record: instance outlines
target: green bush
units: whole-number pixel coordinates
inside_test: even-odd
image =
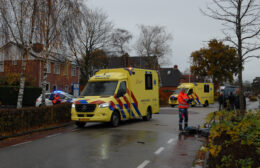
[[[0,104],[3,105],[16,105],[17,103],[19,88],[20,87],[14,86],[0,86]],[[23,106],[34,106],[35,104],[36,99],[40,96],[41,92],[41,88],[35,87],[25,87],[24,91],[23,102]]]
[[[54,105],[56,106],[36,107],[30,107],[18,109],[10,109],[0,110],[0,136],[5,136],[19,133],[29,131],[33,129],[48,127],[50,125],[54,124],[67,122],[71,121],[71,103],[63,103],[65,104]]]

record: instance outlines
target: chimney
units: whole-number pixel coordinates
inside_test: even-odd
[[[174,69],[178,69],[178,65],[174,65],[173,69],[174,67]]]

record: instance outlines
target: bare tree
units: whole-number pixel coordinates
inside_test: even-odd
[[[2,19],[0,17],[0,46],[2,46],[10,41],[10,38],[7,25],[6,25]]]
[[[109,47],[110,41],[111,31],[113,27],[111,22],[108,19],[107,15],[100,10],[95,9],[95,10],[88,9],[86,6],[81,6],[81,15],[77,18],[73,18],[80,22],[75,26],[71,26],[75,30],[67,30],[67,40],[70,50],[76,58],[77,61],[80,66],[81,74],[81,79],[84,83],[88,80],[91,73],[91,63],[95,54],[91,54],[97,49],[104,50],[108,45]],[[76,22],[72,22],[72,24]]]
[[[212,0],[212,5],[208,5],[206,10],[201,10],[205,15],[217,20],[221,21],[225,27],[223,31],[224,35],[226,36],[225,40],[229,42],[236,48],[239,59],[239,63],[238,67],[239,71],[238,75],[240,90],[241,90],[240,95],[240,110],[244,115],[245,108],[242,96],[243,94],[243,85],[242,76],[243,66],[246,60],[250,58],[260,58],[260,56],[254,54],[256,50],[260,49],[260,40],[259,42],[260,34],[260,4],[259,0]]]
[[[112,43],[112,47],[114,51],[115,55],[124,56],[122,55],[126,54],[129,49],[128,45],[133,36],[132,35],[128,30],[122,29],[115,29],[112,34],[111,37]]]
[[[54,56],[55,57],[60,56],[56,51],[63,45],[62,40],[63,31],[65,30],[64,24],[67,20],[67,18],[71,16],[67,15],[75,12],[77,13],[78,6],[78,2],[73,0],[64,1],[56,0],[50,0],[46,1],[39,1],[39,14],[37,18],[37,40],[39,40],[39,43],[43,45],[43,52],[41,53],[43,61],[44,68],[43,73],[44,71],[42,86],[42,105],[45,105],[45,97],[47,78],[47,70],[48,62],[50,55]],[[63,57],[58,59],[67,60],[66,55],[62,55],[62,56]],[[65,67],[63,68],[67,69],[69,68]]]
[[[173,39],[171,34],[166,32],[165,27],[159,26],[146,26],[142,25],[138,28],[140,29],[140,34],[135,46],[136,52],[141,56],[147,56],[148,59],[147,59],[150,65],[156,65],[157,60],[161,60],[162,61],[164,57],[171,53],[171,50],[169,42]],[[152,67],[155,68],[156,70],[156,67]]]
[[[34,34],[35,28],[35,18],[37,13],[38,5],[38,1],[36,0],[29,0],[25,1],[15,0],[0,0],[0,18],[3,24],[5,24],[8,28],[8,33],[10,33],[10,39],[14,41],[18,47],[19,46],[22,50],[23,51],[22,58],[22,70],[20,76],[20,84],[18,97],[17,104],[17,108],[21,108],[22,106],[23,97],[25,81],[26,61],[27,60],[29,56],[29,52],[31,49],[33,45]]]

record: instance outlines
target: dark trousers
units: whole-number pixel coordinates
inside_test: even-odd
[[[236,110],[235,109],[235,104],[230,104],[230,111]]]
[[[219,107],[219,111],[223,110],[224,108],[224,104],[221,104],[220,102]]]
[[[182,129],[182,125],[183,119],[184,117],[184,127],[186,128],[188,125],[188,109],[183,108],[179,108],[179,128]]]

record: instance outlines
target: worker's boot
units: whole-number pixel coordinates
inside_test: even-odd
[[[185,130],[188,126],[188,124],[185,124],[184,127]]]
[[[183,131],[182,125],[179,125],[179,131]]]

